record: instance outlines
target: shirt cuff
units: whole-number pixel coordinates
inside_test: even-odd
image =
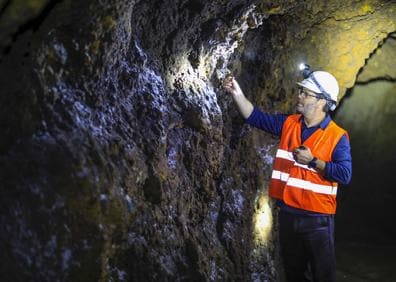
[[[254,116],[255,116],[258,110],[255,105],[251,114],[250,114],[248,118],[245,119],[245,123],[250,124],[251,124],[251,121],[254,120]]]

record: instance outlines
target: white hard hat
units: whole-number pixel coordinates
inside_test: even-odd
[[[327,72],[323,71],[313,71],[307,78],[300,82],[297,82],[297,84],[310,90],[316,93],[321,93],[328,97],[325,98],[331,99],[336,104],[338,95],[339,89],[338,83],[335,77],[331,74]]]

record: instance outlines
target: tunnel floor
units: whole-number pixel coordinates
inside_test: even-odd
[[[344,242],[336,243],[337,267],[337,282],[364,282],[368,281],[385,282],[392,282],[396,281],[396,245],[371,245],[362,243]]]

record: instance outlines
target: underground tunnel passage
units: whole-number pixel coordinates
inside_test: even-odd
[[[341,265],[352,260],[356,263],[350,268],[342,267],[346,276],[355,275],[363,280],[382,281],[392,281],[396,279],[393,269],[396,262],[394,256],[395,248],[396,229],[394,223],[394,201],[396,197],[393,182],[393,177],[396,170],[396,151],[395,147],[396,133],[396,74],[394,69],[391,65],[395,62],[396,50],[396,42],[395,35],[391,34],[382,45],[375,50],[359,73],[355,85],[347,93],[335,114],[335,119],[349,129],[352,150],[354,179],[351,184],[341,190],[337,220],[338,225],[336,238],[341,243],[338,249]]]
[[[349,132],[353,164],[352,183],[338,186],[336,226],[337,281],[392,281],[396,280],[394,252],[396,247],[393,203],[396,197],[391,179],[395,168],[395,60],[396,2],[378,0],[350,1],[180,0],[172,1],[86,0],[28,0],[24,1],[0,1],[0,132],[0,281],[285,281],[280,253],[278,207],[267,194],[280,138],[251,127],[244,120],[231,96],[222,86],[227,75],[233,74],[249,100],[261,110],[273,114],[295,114],[298,92],[296,82],[302,79],[298,64],[306,63],[316,70],[327,70],[335,76],[339,85],[338,107],[333,116],[335,121]]]

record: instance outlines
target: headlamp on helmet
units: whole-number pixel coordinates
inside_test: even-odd
[[[299,68],[304,78],[304,79],[309,77],[309,75],[314,71],[312,71],[310,66],[308,64],[302,63],[299,66]]]

